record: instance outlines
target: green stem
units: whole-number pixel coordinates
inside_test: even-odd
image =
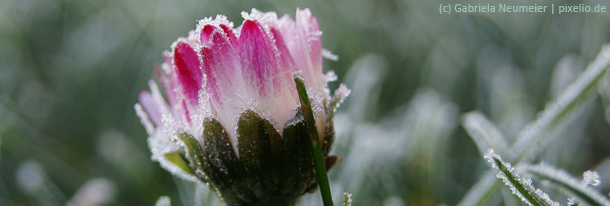
[[[302,110],[303,110],[311,141],[309,141],[311,144],[314,159],[316,170],[317,180],[319,184],[324,206],[333,206],[332,197],[328,178],[326,172],[326,168],[321,144],[320,144],[318,132],[308,96],[305,87],[305,85],[302,78],[296,77],[294,78],[298,93]]]

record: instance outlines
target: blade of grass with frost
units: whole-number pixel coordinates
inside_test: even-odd
[[[548,165],[541,164],[539,165],[525,165],[524,167],[526,172],[532,174],[540,179],[549,181],[555,185],[564,189],[565,190],[560,190],[568,195],[575,196],[579,201],[585,203],[589,205],[610,206],[610,201],[606,197],[590,187],[584,184],[579,180],[573,177],[564,171],[553,167]]]
[[[603,79],[601,79],[599,84],[598,87],[598,92],[601,98],[605,111],[605,115],[606,121],[610,123],[610,75],[606,75]]]
[[[547,131],[559,123],[568,112],[584,97],[587,92],[591,90],[594,85],[600,81],[609,70],[610,58],[610,45],[604,45],[596,59],[588,66],[584,73],[575,80],[558,98],[556,102],[549,104],[546,110],[542,113],[538,119],[528,125],[525,129],[521,131],[517,141],[511,148],[511,154],[518,158],[515,162],[519,162],[526,156],[532,145]],[[468,192],[462,202],[481,202],[485,199],[475,199],[475,197],[482,198],[488,197],[488,194],[484,195],[470,194],[473,192],[480,191],[485,188],[491,188],[486,193],[491,193],[496,190],[492,187],[498,182],[489,182],[486,181],[475,184]]]
[[[471,188],[457,206],[464,206],[483,205],[484,201],[488,199],[491,195],[493,191],[500,186],[500,183],[496,177],[496,171],[492,170],[487,170],[484,174],[475,185]]]
[[[521,177],[509,163],[502,161],[501,157],[494,152],[491,148],[484,157],[491,165],[495,169],[499,170],[497,177],[503,181],[505,185],[507,185],[515,195],[517,195],[522,201],[528,205],[537,206],[557,206],[560,204],[554,201],[549,198],[548,194],[544,193],[540,189],[536,189],[532,184],[531,179],[527,178]]]
[[[511,154],[514,154],[517,158],[516,162],[519,162],[526,157],[531,148],[546,132],[550,130],[562,120],[563,120],[567,113],[571,111],[575,106],[605,75],[610,67],[610,45],[605,45],[602,48],[596,59],[588,66],[584,73],[568,86],[564,92],[560,95],[556,101],[549,104],[541,115],[534,122],[529,124],[525,129],[521,131],[518,139],[512,149]]]
[[[462,124],[477,146],[481,155],[484,155],[489,149],[493,149],[501,155],[508,155],[507,151],[509,150],[508,144],[503,136],[499,130],[481,113],[477,111],[473,111],[462,116]]]
[[[317,180],[320,188],[320,192],[323,200],[324,206],[333,206],[332,197],[328,177],[326,172],[326,168],[325,163],[323,157],[322,148],[319,139],[314,116],[310,103],[303,78],[297,74],[295,74],[294,79],[301,105],[305,118],[309,133],[311,146],[314,159]]]

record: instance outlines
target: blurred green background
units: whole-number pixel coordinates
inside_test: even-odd
[[[363,0],[242,2],[237,0],[213,1],[177,0],[0,0],[0,205],[65,205],[68,201],[75,205],[153,205],[160,196],[168,195],[174,205],[210,204],[215,201],[205,188],[176,178],[150,160],[145,131],[134,111],[138,92],[147,89],[147,80],[156,78],[152,67],[163,62],[162,54],[178,36],[186,36],[198,19],[223,13],[238,26],[242,20],[239,12],[253,8],[293,16],[297,7],[308,7],[319,20],[323,35],[324,47],[340,57],[339,61],[325,60],[325,71],[334,70],[340,79],[329,86],[334,90],[341,81],[354,91],[336,115],[337,142],[333,153],[345,157],[330,173],[332,190],[337,203],[344,191],[353,193],[354,205],[455,205],[488,167],[473,142],[460,124],[460,114],[474,110],[481,111],[498,126],[510,143],[522,127],[529,122],[593,60],[603,44],[610,42],[610,13],[568,14],[561,15],[492,13],[439,15],[438,4],[458,2],[446,0],[390,0],[368,1]],[[596,169],[602,176],[601,192],[606,195],[610,190],[610,127],[605,119],[604,104],[593,93],[567,120],[561,127],[551,132],[542,156],[537,158],[578,176],[588,169]],[[525,5],[578,4],[610,6],[607,0],[539,0],[471,1],[459,2]],[[318,193],[303,196],[300,205],[322,205]],[[488,205],[506,204],[492,197]]]

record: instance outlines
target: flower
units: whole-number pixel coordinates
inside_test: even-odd
[[[164,53],[165,61],[156,71],[163,89],[167,102],[154,81],[149,81],[150,91],[141,92],[135,108],[149,136],[149,146],[153,154],[152,158],[175,175],[190,180],[208,182],[222,199],[230,205],[283,204],[293,201],[302,194],[313,190],[316,185],[311,150],[303,135],[307,135],[304,120],[293,75],[301,76],[304,80],[315,117],[319,135],[328,167],[336,159],[328,156],[334,137],[332,114],[340,102],[349,94],[349,90],[342,84],[332,97],[326,83],[336,79],[333,72],[323,75],[322,57],[326,52],[322,50],[321,33],[317,20],[308,9],[297,9],[295,21],[286,15],[278,19],[274,12],[263,13],[253,9],[251,13],[243,12],[244,23],[235,29],[225,16],[200,20],[195,30],[190,32],[187,38],[180,38],[173,43],[172,50]]]

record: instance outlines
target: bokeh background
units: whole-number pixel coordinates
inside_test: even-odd
[[[297,7],[307,7],[318,17],[323,34],[323,46],[339,56],[339,61],[324,60],[325,71],[335,70],[340,80],[329,85],[334,89],[342,82],[352,89],[352,94],[340,108],[336,117],[337,140],[333,153],[345,157],[330,173],[333,194],[338,204],[344,190],[353,193],[354,205],[455,205],[489,167],[460,123],[461,114],[475,110],[481,111],[504,133],[508,142],[552,100],[593,60],[603,44],[610,42],[610,13],[568,14],[561,15],[492,13],[439,15],[437,7],[442,3],[507,3],[516,5],[585,4],[610,6],[610,2],[602,0],[489,0],[483,1],[411,0],[264,1],[260,2],[188,0],[0,0],[0,205],[64,205],[69,202],[75,205],[154,205],[160,196],[169,196],[173,205],[217,204],[218,200],[204,187],[175,178],[150,159],[145,130],[133,111],[138,92],[147,89],[147,80],[155,78],[153,67],[163,62],[162,54],[178,36],[186,36],[198,19],[222,13],[239,26],[242,20],[240,13],[254,8],[293,16]],[[597,188],[605,194],[610,193],[610,127],[605,117],[604,104],[594,91],[567,119],[565,124],[552,131],[541,156],[535,161],[545,161],[578,177],[587,169],[597,170],[602,175],[602,185]],[[319,193],[302,197],[299,205],[321,205]],[[485,205],[504,205],[501,193],[497,191]]]

